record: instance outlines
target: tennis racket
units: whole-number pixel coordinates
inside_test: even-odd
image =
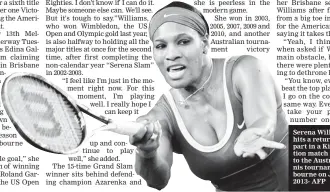
[[[125,135],[134,135],[143,125],[136,122],[116,122],[103,116],[92,112],[89,108],[78,103],[58,87],[51,83],[41,76],[35,74],[25,73],[14,73],[6,78],[3,84],[1,95],[4,107],[11,121],[21,136],[29,143],[38,148],[49,152],[61,154],[69,154],[76,153],[86,140],[92,136],[98,131],[102,131],[106,130]],[[87,134],[86,125],[83,117],[82,112],[108,125],[106,125],[92,131],[91,134]]]

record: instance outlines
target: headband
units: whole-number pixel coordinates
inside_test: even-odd
[[[149,24],[149,35],[151,40],[152,40],[155,32],[161,25],[167,22],[172,22],[184,25],[193,29],[202,35],[205,35],[207,32],[207,27],[203,19],[196,13],[187,9],[178,7],[168,7],[161,10],[154,15],[151,20]]]

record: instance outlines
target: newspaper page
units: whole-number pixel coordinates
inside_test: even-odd
[[[162,71],[165,65],[156,51],[174,49],[182,44],[170,34],[183,28],[199,31],[190,25],[201,18],[191,10],[192,16],[175,15],[175,20],[162,19],[151,22],[154,14],[173,1],[164,0],[0,0],[0,82],[2,91],[0,109],[0,190],[19,191],[45,190],[50,191],[144,191],[214,191],[223,189],[211,180],[201,176],[193,170],[207,167],[208,162],[190,163],[195,161],[189,147],[181,149],[181,153],[174,153],[174,143],[170,143],[171,149],[167,149],[173,156],[169,180],[159,187],[152,187],[152,181],[158,181],[163,177],[153,173],[150,167],[155,166],[152,160],[137,172],[137,158],[149,158],[150,153],[140,156],[135,150],[143,145],[134,143],[134,134],[125,132],[132,128],[133,132],[144,128],[144,124],[135,120],[149,113],[166,92],[178,88],[167,82],[166,72],[170,77],[179,76],[196,64],[187,62],[187,66],[172,66]],[[206,44],[208,58],[225,58],[225,62],[234,56],[249,55],[261,62],[270,74],[273,84],[269,84],[271,95],[270,103],[263,102],[264,92],[253,92],[259,88],[253,85],[247,95],[255,94],[251,101],[243,99],[243,113],[245,118],[255,115],[246,113],[259,105],[271,110],[276,100],[283,112],[288,125],[288,184],[287,191],[327,191],[330,185],[329,159],[330,91],[330,57],[329,53],[330,35],[330,0],[188,0],[183,1],[203,14],[210,31],[199,41]],[[196,97],[204,92],[212,74],[212,70],[191,95],[186,94],[183,102],[194,103]],[[226,186],[240,185],[247,177],[227,177]],[[166,33],[159,30],[161,25],[152,31],[151,26],[172,22],[174,27]],[[206,108],[202,107],[197,111],[201,118],[190,119],[194,124],[208,116]],[[108,127],[123,128],[122,134],[102,129],[108,122],[106,118],[119,125],[109,123]],[[215,122],[228,126],[228,113],[221,109],[225,117],[215,117]],[[234,148],[227,149],[228,153],[221,152],[224,148],[219,149],[219,159],[228,159],[227,154],[233,154]],[[261,159],[256,152],[245,153],[254,157],[236,157],[247,163],[249,158]],[[151,33],[161,38],[162,45],[150,37]],[[63,106],[59,110],[55,105],[56,100],[62,100]],[[235,168],[236,164],[221,163],[223,167]],[[186,49],[179,54],[189,53],[191,57],[199,57]],[[141,176],[141,172],[147,173],[150,183]],[[65,131],[69,134],[58,140],[55,139]],[[268,177],[257,168],[254,173]],[[269,113],[276,118],[276,109]],[[181,132],[177,127],[171,134]],[[245,119],[247,130],[251,124]],[[264,183],[256,181],[253,187]],[[228,128],[218,135],[228,133]],[[214,167],[216,173],[222,171]],[[211,158],[209,167],[214,163]],[[189,22],[185,26],[181,22]],[[37,78],[45,79],[45,83]],[[206,139],[205,144],[212,140]],[[185,57],[181,55],[172,57]],[[94,115],[89,115],[90,110]]]

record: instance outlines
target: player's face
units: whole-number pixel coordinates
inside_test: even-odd
[[[157,30],[154,35],[153,42],[154,47],[153,50],[154,59],[158,66],[165,79],[170,86],[176,88],[182,88],[196,84],[200,83],[202,72],[204,67],[203,60],[203,52],[205,44],[202,38],[198,32],[186,26],[179,24],[171,22],[167,22],[160,26]]]

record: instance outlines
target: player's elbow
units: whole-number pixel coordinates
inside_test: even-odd
[[[159,190],[159,191],[166,187],[167,184],[159,185],[152,184],[148,184],[149,187]]]
[[[162,168],[164,169],[155,169],[147,171],[146,172],[146,167],[145,169],[141,169],[141,167],[136,166],[135,170],[137,174],[143,177],[149,187],[157,189],[157,190],[161,190],[166,187],[170,179],[170,170],[168,169]]]
[[[154,183],[156,182],[147,182],[147,185],[150,187],[154,188],[158,190],[160,190],[164,189],[167,185],[169,181],[170,177],[166,178],[165,178],[160,182]]]

